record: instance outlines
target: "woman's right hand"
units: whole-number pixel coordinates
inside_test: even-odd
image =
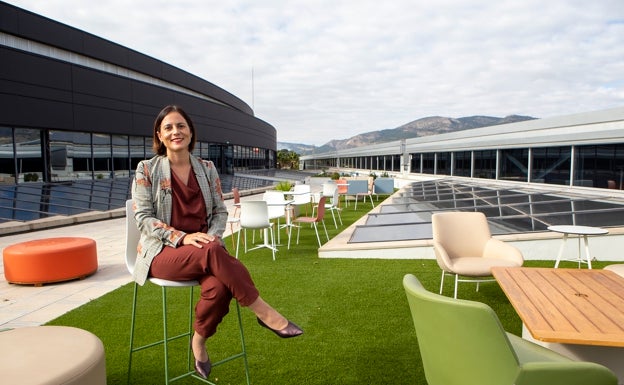
[[[199,248],[203,248],[202,244],[206,244],[214,241],[218,239],[215,235],[198,232],[196,233],[188,234],[184,236],[182,243],[184,245],[192,245]]]

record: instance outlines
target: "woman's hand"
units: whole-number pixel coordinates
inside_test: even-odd
[[[183,239],[182,245],[192,245],[199,248],[202,248],[204,244],[219,240],[217,236],[210,234],[202,233],[198,232],[198,233],[187,234]]]

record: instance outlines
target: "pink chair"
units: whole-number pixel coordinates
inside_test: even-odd
[[[317,215],[313,217],[302,216],[294,219],[293,222],[298,225],[297,228],[297,244],[299,244],[300,224],[306,223],[313,225],[316,235],[319,247],[322,245],[320,239],[318,231],[317,223],[322,223],[328,242],[329,238],[327,231],[324,221],[325,210],[326,196],[321,196],[318,204]],[[290,237],[289,239],[289,243],[288,247],[290,247]]]

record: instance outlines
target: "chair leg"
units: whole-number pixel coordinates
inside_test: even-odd
[[[445,271],[443,270],[442,269],[441,281],[440,285],[440,289],[439,294],[442,295],[444,282],[445,275]]]
[[[240,239],[241,235],[244,239],[243,238],[244,246],[244,251],[246,254],[247,250],[247,244],[246,239],[247,241],[246,233],[246,229],[240,228],[237,234],[236,249],[235,256],[238,260],[240,244]]]
[[[328,243],[329,241],[329,236],[327,231],[326,226],[324,222],[324,220],[320,222],[322,223],[326,236]]]
[[[458,288],[459,276],[458,274],[455,274],[455,281],[454,296],[455,300],[457,297],[457,292]]]
[[[301,226],[299,224],[297,227],[297,241],[296,239],[297,246],[299,243],[299,238],[300,230]]]
[[[318,231],[317,223],[315,222],[312,223],[314,228],[317,239],[317,241],[320,249],[321,246],[321,243]]]
[[[328,210],[331,211],[332,216],[334,223],[336,229],[338,229],[338,227],[335,215],[334,210],[335,209],[331,208]]]
[[[275,261],[275,253],[276,247],[274,231],[272,226],[269,227],[269,232],[271,240],[271,244],[272,256],[273,261]],[[278,233],[278,238],[279,236],[279,228],[277,229]]]
[[[241,228],[238,233],[237,235],[237,239],[235,251],[235,255],[236,259],[238,259],[238,255],[240,240],[241,233],[243,232],[243,229]]]
[[[339,221],[342,227],[343,223],[341,217],[340,211],[342,210],[341,208],[337,207],[335,209],[338,215]]]

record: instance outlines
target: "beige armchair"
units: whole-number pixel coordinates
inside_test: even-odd
[[[457,298],[458,282],[476,282],[478,292],[479,282],[493,281],[490,269],[495,266],[502,266],[509,267],[522,266],[524,261],[522,254],[518,249],[499,240],[492,238],[485,214],[478,212],[446,212],[432,214],[433,246],[437,262],[442,271],[440,294],[442,294],[445,275],[455,275],[454,298]]]

